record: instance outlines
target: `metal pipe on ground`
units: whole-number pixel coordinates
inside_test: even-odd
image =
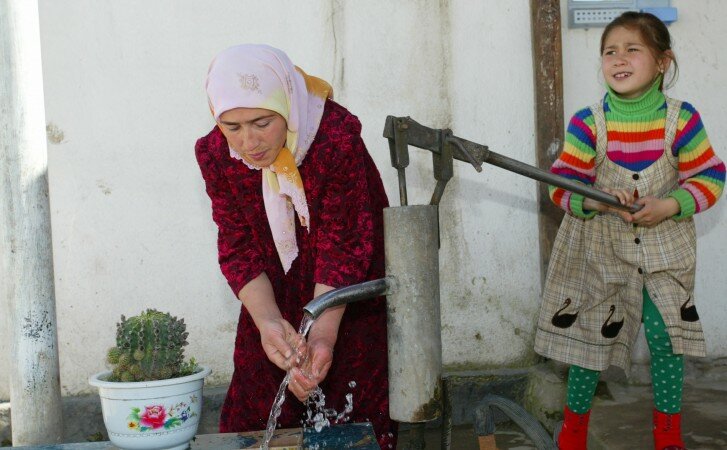
[[[540,423],[518,404],[506,398],[494,395],[486,395],[475,410],[474,424],[480,450],[496,450],[494,409],[498,409],[523,430],[528,437],[539,450],[558,450],[556,444]]]

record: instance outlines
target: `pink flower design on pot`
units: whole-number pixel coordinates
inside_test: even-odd
[[[155,429],[163,426],[166,418],[166,412],[164,406],[160,405],[155,405],[151,406],[145,406],[145,410],[140,417],[140,421],[142,425]]]

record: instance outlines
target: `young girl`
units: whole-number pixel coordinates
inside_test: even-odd
[[[665,97],[662,92],[664,73],[677,67],[668,30],[660,20],[648,13],[625,12],[606,27],[601,38],[602,72],[609,90],[601,102],[577,112],[570,121],[563,151],[551,172],[585,183],[615,195],[623,205],[639,205],[643,208],[632,214],[551,186],[551,200],[568,212],[561,225],[551,256],[534,349],[544,356],[570,364],[564,422],[557,441],[561,450],[586,449],[587,431],[591,404],[600,372],[613,364],[628,371],[631,351],[642,321],[651,355],[651,371],[654,394],[653,431],[656,450],[684,448],[680,427],[683,355],[705,356],[704,338],[694,302],[696,238],[692,216],[711,207],[721,195],[725,178],[725,165],[713,152],[699,115],[692,105]]]

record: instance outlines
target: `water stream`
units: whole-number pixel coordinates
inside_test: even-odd
[[[269,443],[275,431],[277,424],[277,420],[281,413],[282,407],[285,400],[286,389],[289,383],[291,375],[289,370],[281,383],[272,406],[261,447],[262,450],[269,450]],[[298,330],[298,333],[305,337],[313,323],[314,319],[309,315],[305,314]]]

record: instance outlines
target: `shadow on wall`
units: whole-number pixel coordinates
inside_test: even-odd
[[[502,188],[503,186],[497,187],[493,186],[494,183],[479,182],[472,179],[458,178],[459,190],[475,193],[474,198],[468,199],[468,202],[480,204],[487,202],[495,203],[501,206],[526,212],[530,212],[537,211],[537,203],[535,199],[536,192],[536,186],[533,186],[533,197],[529,198],[516,195]],[[484,171],[494,167],[483,164]],[[511,174],[512,177],[519,177],[521,175]],[[503,170],[497,168],[494,170]]]

